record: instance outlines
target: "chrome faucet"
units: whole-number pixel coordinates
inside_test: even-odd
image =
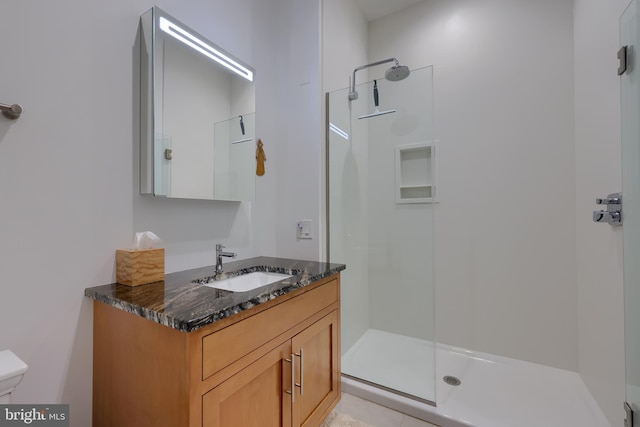
[[[222,250],[226,247],[221,244],[216,244],[216,263],[215,272],[218,273],[222,273],[223,271],[222,261],[222,257],[228,257],[235,258],[237,255],[237,253],[229,252],[225,252]]]

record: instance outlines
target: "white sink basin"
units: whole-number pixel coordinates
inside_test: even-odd
[[[203,285],[217,289],[235,292],[245,292],[282,280],[292,277],[291,275],[271,272],[253,272],[247,274],[236,276],[221,280],[213,281]]]

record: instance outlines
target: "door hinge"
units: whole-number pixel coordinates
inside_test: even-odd
[[[627,427],[634,427],[634,417],[633,411],[630,406],[627,402],[624,402],[624,409],[626,414],[626,418],[624,422],[624,426]]]
[[[618,50],[617,55],[619,61],[618,74],[619,76],[623,74],[627,71],[628,65],[627,67],[628,59],[628,46],[624,45],[626,46],[623,46]]]

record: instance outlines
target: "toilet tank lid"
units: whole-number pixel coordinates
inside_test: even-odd
[[[28,365],[19,358],[12,352],[9,350],[0,351],[0,382],[11,377],[24,374],[28,369]]]

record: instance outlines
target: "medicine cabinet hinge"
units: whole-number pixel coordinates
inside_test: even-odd
[[[624,402],[624,408],[626,415],[626,417],[624,421],[624,426],[627,427],[633,427],[634,425],[634,415],[633,411],[630,406],[627,402]]]
[[[619,76],[623,74],[627,71],[628,67],[628,54],[629,48],[627,45],[623,46],[618,50],[617,55],[619,61],[618,74]]]
[[[168,160],[172,160],[172,149],[165,149],[164,154],[165,159]]]

